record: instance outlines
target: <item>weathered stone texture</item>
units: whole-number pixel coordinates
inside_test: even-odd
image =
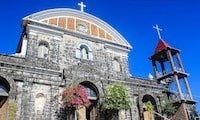
[[[128,50],[120,50],[122,49],[120,45],[109,42],[105,42],[105,39],[99,39],[79,33],[74,33],[71,31],[57,31],[60,29],[44,25],[44,29],[37,29],[32,26],[42,27],[41,25],[33,24],[27,27],[30,29],[24,37],[28,41],[26,54],[25,57],[2,55],[0,55],[0,73],[6,76],[9,76],[14,83],[12,87],[17,89],[11,95],[10,99],[16,100],[17,106],[17,120],[56,120],[56,113],[59,109],[58,98],[53,103],[51,98],[53,98],[62,91],[64,87],[65,87],[73,82],[79,83],[88,82],[95,85],[95,87],[98,91],[97,116],[98,120],[103,120],[104,119],[102,114],[101,105],[102,98],[104,94],[104,91],[107,85],[114,82],[123,82],[128,87],[133,104],[133,106],[130,110],[124,111],[122,119],[126,118],[126,120],[139,120],[142,116],[142,111],[144,103],[142,102],[145,95],[150,95],[158,107],[157,110],[159,111],[160,100],[162,100],[162,88],[154,81],[130,76],[128,61]],[[92,54],[92,59],[82,59],[77,57],[77,52],[81,48],[78,48],[81,44],[89,46]],[[38,58],[38,50],[40,41],[44,41],[48,43],[48,55],[43,58]],[[93,26],[92,30],[93,30],[92,34],[96,35],[98,30],[100,38],[105,38],[105,31],[101,29],[97,30],[96,26]],[[67,22],[68,28],[74,30],[75,18],[69,18]],[[119,70],[115,70],[115,59],[119,65]],[[51,19],[52,24],[54,24],[56,20]],[[65,25],[64,21],[61,26]],[[43,111],[37,111],[37,109],[42,110]],[[111,36],[107,36],[109,39]]]

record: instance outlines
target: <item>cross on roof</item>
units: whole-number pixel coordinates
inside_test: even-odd
[[[84,12],[84,7],[86,7],[86,6],[81,0],[81,2],[77,4],[80,6],[81,12]]]
[[[161,32],[162,30],[162,29],[158,27],[157,23],[155,26],[152,27],[157,30],[158,36],[160,40],[161,38],[160,30]]]

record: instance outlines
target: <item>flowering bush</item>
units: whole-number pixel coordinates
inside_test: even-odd
[[[75,86],[70,86],[70,87],[65,89],[61,94],[62,98],[61,99],[61,103],[62,101],[61,105],[64,109],[66,107],[70,107],[77,108],[83,106],[88,107],[91,103],[88,98],[87,94],[83,86],[81,85],[77,85]]]

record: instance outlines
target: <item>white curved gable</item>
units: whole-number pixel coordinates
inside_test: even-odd
[[[23,20],[30,19],[32,19],[36,21],[41,22],[59,27],[73,31],[85,32],[83,33],[86,34],[90,36],[99,38],[105,40],[109,40],[107,41],[111,42],[124,46],[128,47],[129,49],[132,48],[131,46],[125,38],[120,34],[112,27],[108,24],[102,20],[90,14],[76,10],[67,8],[59,8],[55,9],[51,9],[38,12],[30,15],[23,18]],[[83,25],[87,28],[86,29],[77,27],[79,24]]]

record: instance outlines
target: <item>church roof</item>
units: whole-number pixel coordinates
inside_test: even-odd
[[[155,50],[155,54],[159,52],[168,48],[171,48],[171,46],[163,40],[161,39],[159,39],[159,41]]]
[[[175,54],[180,52],[181,51],[177,49],[172,47],[162,39],[159,39],[159,41],[156,48],[154,54],[149,58],[152,60],[163,61],[161,62],[168,60],[168,58],[166,52],[168,50],[170,50],[172,55],[176,55]]]
[[[25,20],[32,20],[32,21],[53,26],[64,29],[70,31],[75,32],[93,37],[100,39],[104,41],[110,42],[115,44],[119,44],[120,46],[124,46],[129,49],[133,48],[132,47],[128,42],[120,33],[107,23],[100,19],[92,15],[85,12],[80,12],[82,11],[66,8],[57,8],[53,9],[50,9],[41,11],[27,16],[22,19]]]

